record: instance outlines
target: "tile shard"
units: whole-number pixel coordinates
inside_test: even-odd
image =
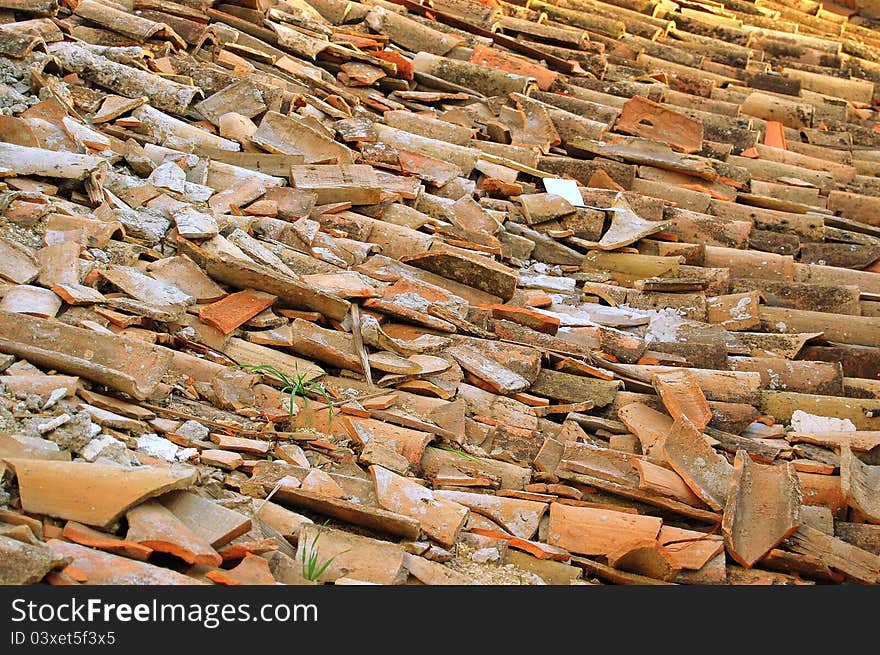
[[[799,481],[793,467],[789,464],[778,466],[766,466],[754,463],[745,451],[739,451],[736,455],[722,522],[722,530],[727,551],[736,561],[746,568],[750,568],[765,555],[791,535],[801,524],[800,510],[802,501]]]
[[[729,462],[712,448],[701,433],[686,416],[681,416],[672,426],[662,445],[662,451],[664,458],[681,477],[696,495],[714,510],[719,511],[723,509],[727,501],[729,485],[733,469]]]
[[[622,111],[615,124],[615,128],[622,132],[649,138],[655,138],[668,144],[675,150],[686,153],[695,153],[701,151],[703,139],[703,124],[670,109],[666,105],[655,102],[641,96],[634,96],[623,104]]]
[[[467,251],[450,246],[432,247],[427,253],[402,257],[401,261],[464,284],[508,300],[512,297],[519,278],[508,268],[490,259],[471,254]]]
[[[651,374],[651,380],[666,409],[675,420],[686,418],[698,431],[704,431],[712,417],[712,413],[707,401],[693,373],[686,369],[664,373],[655,373]]]
[[[321,562],[331,562],[318,579],[322,581],[334,581],[344,576],[367,582],[390,585],[401,584],[406,580],[408,572],[405,566],[405,550],[399,545],[322,526],[305,525],[300,533],[296,557],[296,561],[308,561],[311,554],[317,552]]]
[[[206,573],[205,577],[217,584],[232,585],[276,585],[276,580],[271,571],[269,562],[258,556],[247,554],[238,565],[229,570],[215,569]]]
[[[158,497],[158,501],[186,526],[214,548],[219,548],[249,531],[252,525],[251,519],[245,515],[188,491],[175,491]]]
[[[0,535],[0,584],[7,585],[21,585],[39,583],[54,566],[56,557],[52,550],[43,545],[29,544],[5,535]]]
[[[880,556],[859,548],[833,536],[824,533],[809,526],[803,525],[787,540],[786,547],[797,553],[814,556],[827,566],[842,573],[859,582],[867,584],[876,584],[880,579]]]
[[[658,518],[631,514],[609,510],[563,505],[559,503],[550,503],[550,522],[548,526],[548,543],[564,548],[571,552],[589,556],[607,555],[617,549],[645,539],[655,540],[661,528],[662,520]]]
[[[93,585],[126,585],[130,584],[151,585],[190,585],[201,584],[198,580],[169,569],[92,549],[78,544],[69,543],[56,539],[51,539],[46,543],[57,557],[68,557],[72,559],[71,566],[84,573],[86,582]]]
[[[403,514],[341,498],[334,498],[300,489],[281,488],[275,495],[280,503],[327,515],[368,529],[409,539],[418,539],[420,532],[419,521]]]
[[[90,330],[71,326],[58,321],[5,312],[0,312],[0,321],[5,327],[0,339],[0,352],[14,354],[45,367],[84,377],[126,393],[139,400],[149,397],[156,389],[171,362],[172,351],[137,340],[108,336],[95,340]]]
[[[611,225],[598,242],[596,247],[602,250],[614,250],[627,246],[655,233],[665,230],[671,223],[664,221],[648,221],[637,215],[628,204],[623,194],[618,193],[608,210],[612,215]]]
[[[530,539],[536,534],[542,517],[547,510],[547,504],[534,501],[458,491],[439,490],[435,492],[435,496],[456,502],[468,507],[471,511],[485,515],[503,527],[513,535],[522,539]]]
[[[840,474],[841,490],[851,508],[860,512],[871,523],[880,523],[880,496],[878,496],[878,485],[880,485],[880,467],[864,463],[853,453],[853,449],[845,442],[840,449]]]
[[[169,553],[190,564],[210,566],[219,566],[222,562],[221,556],[204,540],[191,530],[170,511],[154,499],[142,503],[126,512],[128,526],[127,540],[145,545],[156,551]]]
[[[370,468],[380,505],[388,509],[417,519],[425,533],[442,545],[447,546],[454,544],[464,524],[469,512],[468,508],[456,502],[437,496],[428,489],[418,484],[379,466],[373,465]]]
[[[455,359],[463,369],[474,374],[502,394],[508,394],[526,390],[530,385],[528,380],[503,366],[474,349],[463,345],[448,348],[446,352]]]
[[[24,511],[67,519],[102,528],[109,527],[131,508],[150,498],[175,489],[185,488],[196,481],[196,469],[186,465],[178,465],[167,468],[147,466],[126,470],[114,465],[81,462],[69,462],[8,458],[6,462],[12,467],[18,480]]]
[[[629,543],[610,553],[607,556],[609,566],[659,580],[672,581],[677,577],[680,569],[672,555],[655,539],[647,539]]]

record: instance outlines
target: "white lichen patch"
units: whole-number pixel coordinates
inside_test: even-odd
[[[152,433],[138,437],[137,442],[137,451],[155,458],[170,462],[175,461],[178,450],[178,446],[169,440]]]
[[[752,317],[752,313],[749,308],[752,302],[752,297],[742,297],[730,311],[731,318],[735,320],[745,320]]]
[[[669,308],[663,308],[663,309],[652,311],[649,325],[645,337],[646,343],[659,342],[673,342],[678,341],[678,333],[683,323],[683,318],[677,309]]]
[[[857,429],[850,419],[844,418],[827,417],[810,414],[801,410],[795,410],[792,415],[791,420],[791,426],[793,431],[806,433],[815,432],[855,432]]]

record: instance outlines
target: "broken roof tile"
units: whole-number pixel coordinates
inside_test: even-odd
[[[585,555],[607,555],[618,548],[646,539],[656,539],[661,527],[662,521],[658,518],[594,508],[569,506],[553,502],[550,506],[550,522],[548,526],[548,543],[562,547],[569,551]]]
[[[727,501],[730,478],[733,468],[727,460],[710,446],[703,434],[684,416],[673,424],[662,445],[662,452],[666,460],[688,485],[695,494],[714,510],[721,510]]]
[[[114,465],[82,462],[66,462],[8,458],[7,462],[13,467],[21,491],[23,507],[28,511],[72,520],[99,527],[106,527],[112,524],[130,508],[138,505],[147,499],[174,489],[184,488],[195,482],[196,472],[191,466],[182,465],[165,468],[150,466],[137,467],[129,470]]]
[[[169,553],[191,564],[211,566],[218,566],[222,561],[220,555],[206,542],[191,530],[171,512],[156,500],[141,503],[127,512],[128,530],[126,540],[146,545],[156,551]]]
[[[275,585],[276,581],[270,570],[268,562],[263,558],[249,554],[236,566],[230,570],[217,569],[207,572],[204,576],[217,584],[232,585]]]
[[[801,524],[800,514],[801,502],[800,484],[792,466],[787,464],[779,466],[766,466],[753,463],[745,451],[739,451],[736,456],[722,523],[722,528],[728,553],[744,567],[750,568],[760,559],[795,531]]]
[[[85,578],[83,582],[94,585],[123,585],[130,584],[185,585],[200,584],[197,580],[170,569],[89,548],[85,546],[56,539],[51,539],[46,543],[57,557],[70,557],[72,561],[71,566],[82,572]]]
[[[379,466],[371,465],[370,470],[373,477],[379,502],[387,509],[401,513],[418,520],[424,532],[442,545],[454,544],[468,514],[468,508],[456,502],[445,499],[435,495],[428,489]]]

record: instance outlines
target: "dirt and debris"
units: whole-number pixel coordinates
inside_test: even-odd
[[[880,16],[838,4],[687,0],[435,0],[427,5],[405,0],[47,0],[0,7],[0,582],[7,584],[812,584],[880,582],[877,497],[880,475]]]

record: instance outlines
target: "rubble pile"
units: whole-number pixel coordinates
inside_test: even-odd
[[[880,30],[869,12],[811,0],[517,0],[226,0],[0,0],[0,584],[817,584],[880,581],[880,121]]]

